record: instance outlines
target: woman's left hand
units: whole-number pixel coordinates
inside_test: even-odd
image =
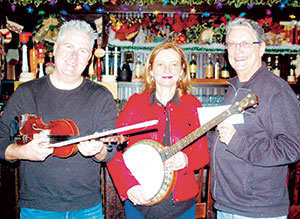
[[[168,159],[166,160],[165,164],[169,166],[172,170],[179,170],[185,168],[188,164],[188,158],[186,154],[182,152],[179,152],[177,153]]]

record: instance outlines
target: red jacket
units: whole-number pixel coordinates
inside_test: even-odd
[[[128,102],[118,118],[117,126],[121,127],[155,119],[159,120],[156,131],[136,135],[129,138],[128,147],[129,147],[136,142],[143,139],[152,139],[162,143],[164,134],[167,114],[166,111],[169,113],[171,128],[170,132],[172,145],[189,134],[200,126],[198,117],[197,108],[202,106],[199,100],[191,95],[184,95],[178,99],[180,99],[179,106],[174,102],[168,103],[166,107],[160,106],[156,103],[151,105],[149,103],[150,95],[148,92],[131,96]],[[197,195],[198,192],[197,181],[193,172],[206,165],[209,161],[209,155],[207,147],[206,137],[202,137],[189,146],[182,150],[188,157],[188,165],[186,168],[179,170],[174,190],[174,198],[175,202],[183,201],[191,198]],[[127,191],[133,186],[137,185],[138,183],[134,177],[126,167],[121,152],[117,152],[112,161],[106,164],[121,198],[123,201],[127,199]]]

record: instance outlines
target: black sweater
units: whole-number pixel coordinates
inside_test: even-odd
[[[3,115],[0,121],[0,158],[5,159],[4,154],[6,147],[12,143],[9,139],[9,127],[10,123],[14,117],[24,114],[33,114],[42,117],[43,122],[49,124],[50,120],[62,119],[67,118],[72,120],[78,125],[80,136],[84,136],[105,130],[114,129],[117,115],[116,105],[112,95],[106,88],[100,85],[84,79],[80,86],[72,90],[61,90],[57,89],[51,84],[49,75],[20,85],[10,98],[9,102],[5,108]],[[76,155],[66,158],[61,158],[50,156],[43,162],[35,162],[22,160],[20,167],[20,207],[30,208],[53,211],[69,211],[83,209],[95,206],[102,202],[100,191],[100,174],[101,162],[97,162],[93,159],[84,157],[78,152]],[[103,162],[111,161],[115,151],[109,153]]]

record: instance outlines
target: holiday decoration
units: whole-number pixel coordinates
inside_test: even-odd
[[[21,33],[24,27],[23,26],[18,24],[18,23],[8,20],[7,16],[6,18],[7,22],[6,27],[10,30],[19,34]]]
[[[29,36],[32,36],[32,34],[27,32],[28,33],[20,33],[20,41],[22,44],[22,73],[27,73],[29,72],[28,59],[27,51],[27,47],[26,43],[29,41]]]
[[[283,9],[288,6],[295,7],[300,7],[299,1],[293,0],[267,0],[263,1],[243,0],[236,1],[230,0],[221,0],[217,1],[207,0],[196,0],[192,1],[186,0],[123,0],[119,2],[123,5],[153,5],[156,3],[162,3],[162,5],[172,4],[173,5],[192,5],[190,4],[199,5],[205,4],[214,5],[226,5],[233,6],[237,8],[242,6],[246,6],[252,8],[254,4],[262,6],[268,6],[270,7],[276,5],[281,9]],[[54,6],[56,2],[63,1],[63,0],[18,0],[13,0],[13,3],[18,5],[25,6],[32,4],[38,7],[42,4],[48,4]],[[85,4],[91,6],[97,4],[104,4],[109,2],[113,4],[117,4],[116,0],[75,0],[77,1],[71,0],[65,0],[67,3],[72,4],[76,3],[79,4]]]
[[[5,45],[6,44],[10,43],[10,42],[12,39],[12,35],[10,31],[6,28],[2,29],[0,29],[0,36],[3,36],[4,40]]]
[[[61,16],[52,14],[48,17],[40,19],[38,22],[38,24],[34,29],[32,33],[33,37],[33,41],[36,43],[43,42],[44,46],[46,50],[46,53],[53,50],[53,45],[56,40],[60,26],[63,24],[64,20]]]

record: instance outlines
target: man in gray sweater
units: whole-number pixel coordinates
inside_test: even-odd
[[[114,157],[115,149],[108,151],[106,145],[96,140],[89,140],[78,144],[78,153],[72,156],[64,158],[53,155],[54,148],[48,147],[49,140],[48,136],[35,138],[31,141],[22,145],[18,145],[10,137],[9,126],[14,117],[28,114],[41,117],[45,124],[49,124],[51,120],[56,121],[63,119],[70,119],[76,124],[80,136],[84,136],[114,128],[116,123],[117,111],[113,96],[105,87],[87,80],[81,75],[86,67],[91,56],[96,34],[89,24],[83,21],[76,20],[65,23],[60,29],[57,41],[54,46],[55,64],[55,69],[52,74],[20,85],[11,97],[0,120],[0,158],[8,160],[12,162],[20,160],[20,197],[21,219],[46,218],[78,218],[82,219],[103,218],[102,209],[102,200],[100,186],[100,177],[101,163],[110,161]]]
[[[228,81],[230,85],[223,104],[229,104],[242,99],[250,90],[258,96],[259,103],[256,108],[249,108],[243,112],[244,123],[232,125],[224,122],[217,126],[215,138],[210,145],[211,185],[211,190],[215,203],[218,219],[230,218],[235,219],[263,218],[282,219],[287,218],[289,207],[289,200],[286,180],[287,176],[288,164],[298,161],[300,157],[300,112],[299,103],[295,94],[286,81],[267,70],[266,64],[262,60],[266,45],[264,31],[258,23],[248,19],[237,19],[230,22],[227,26],[227,34],[226,39],[229,61],[237,75]]]

